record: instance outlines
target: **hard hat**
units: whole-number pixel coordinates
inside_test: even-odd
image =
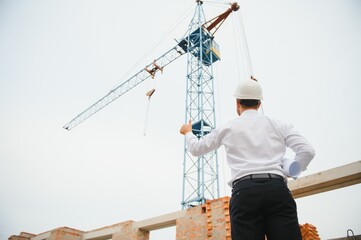
[[[259,100],[263,100],[262,89],[260,85],[257,81],[253,80],[249,79],[251,80],[247,80],[240,82],[236,88],[236,89],[233,96],[237,98],[238,99],[248,99]]]

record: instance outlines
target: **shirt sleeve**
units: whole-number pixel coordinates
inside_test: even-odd
[[[285,142],[286,146],[293,150],[295,154],[295,161],[299,162],[301,166],[301,170],[304,171],[308,168],[307,167],[315,155],[315,151],[311,144],[307,141],[307,139],[294,129],[292,125],[288,125],[285,130]]]
[[[192,132],[186,133],[185,138],[186,142],[188,151],[194,156],[200,156],[212,151],[220,147],[221,145],[221,139],[219,136],[219,131],[220,130],[216,129],[210,133],[203,138],[201,139],[197,139],[197,138]]]

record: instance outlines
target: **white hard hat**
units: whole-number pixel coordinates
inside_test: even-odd
[[[262,89],[260,85],[257,81],[253,80],[249,79],[251,80],[247,80],[240,82],[236,88],[236,89],[233,96],[237,98],[238,99],[248,99],[259,100],[263,100]]]

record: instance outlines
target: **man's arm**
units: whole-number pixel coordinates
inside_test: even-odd
[[[295,161],[299,162],[301,166],[301,171],[305,171],[310,162],[314,157],[315,155],[315,151],[311,144],[307,141],[307,139],[294,129],[293,126],[290,126],[287,132],[286,139],[285,138],[286,146],[292,149],[295,153]]]
[[[217,129],[214,130],[203,138],[201,139],[197,139],[197,137],[193,134],[192,129],[192,124],[190,119],[188,123],[189,124],[186,124],[182,125],[180,129],[180,134],[185,135],[185,139],[187,146],[187,150],[194,156],[200,156],[218,148],[221,144],[219,138],[218,139]]]

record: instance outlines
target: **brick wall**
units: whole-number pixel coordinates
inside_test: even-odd
[[[37,235],[29,233],[23,232],[22,232],[18,235],[13,235],[8,238],[10,240],[30,240],[30,238],[35,236]]]
[[[60,227],[62,228],[58,228],[51,231],[50,240],[81,240],[81,239],[83,232],[83,231],[78,230],[66,227]]]
[[[129,221],[118,224],[121,226],[120,231],[115,232],[112,237],[112,240],[149,240],[149,232],[147,231],[141,231],[143,230],[133,228],[133,221]]]
[[[230,240],[230,228],[229,205],[229,197],[225,197],[205,202],[206,204],[195,207],[188,209],[186,214],[184,217],[177,219],[176,228],[176,239],[179,240],[185,240],[183,239],[192,240],[206,239],[213,240]]]

